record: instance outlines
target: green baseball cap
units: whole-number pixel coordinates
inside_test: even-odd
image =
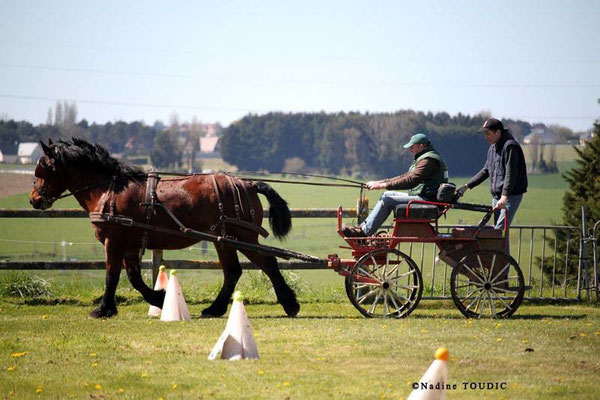
[[[412,145],[417,144],[429,144],[430,142],[426,135],[422,133],[417,133],[411,137],[408,143],[403,146],[405,148],[410,148]]]

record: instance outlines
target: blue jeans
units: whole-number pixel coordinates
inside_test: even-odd
[[[520,204],[522,200],[523,196],[522,194],[518,195],[509,196],[506,204],[506,208],[501,210],[495,210],[494,213],[495,229],[504,229],[504,221],[506,220],[507,225],[506,238],[507,247],[505,252],[510,255],[509,248],[509,229],[513,219]],[[495,207],[499,200],[492,198],[492,206]],[[508,210],[508,219],[506,219],[506,214]]]
[[[361,229],[369,236],[375,234],[377,230],[385,221],[394,208],[400,204],[406,204],[413,200],[424,200],[418,196],[410,196],[406,193],[391,191],[385,191],[382,195],[370,214],[360,226]]]

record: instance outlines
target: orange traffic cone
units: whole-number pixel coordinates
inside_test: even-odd
[[[163,321],[174,321],[191,320],[191,318],[182,291],[181,286],[177,277],[175,274],[177,270],[171,270],[166,292],[160,320]]]
[[[254,338],[243,303],[243,298],[240,291],[236,291],[226,327],[207,359],[214,360],[220,352],[221,354],[221,359],[235,360],[244,359],[256,359],[260,358]]]
[[[414,389],[408,398],[408,400],[441,400],[445,399],[445,392],[448,376],[448,368],[447,364],[449,357],[449,350],[443,347],[437,349],[435,355],[435,359],[422,377],[418,384],[418,387]]]
[[[159,268],[159,272],[157,278],[154,288],[155,291],[166,290],[168,282],[168,277],[166,273],[166,268],[163,264]],[[161,308],[151,305],[150,304],[148,312],[148,316],[155,317],[160,317],[161,313]]]

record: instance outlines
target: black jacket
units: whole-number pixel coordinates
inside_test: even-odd
[[[508,196],[526,193],[528,185],[525,158],[521,147],[511,134],[506,131],[504,131],[500,139],[496,144],[492,144],[488,150],[486,163],[481,171],[475,175],[467,185],[470,188],[475,187],[490,177],[490,192],[495,199],[499,199],[503,194]]]

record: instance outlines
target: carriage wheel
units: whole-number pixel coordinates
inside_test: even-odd
[[[403,253],[394,249],[379,249],[370,252],[361,257],[353,267],[351,273],[346,279],[346,291],[352,304],[366,317],[401,318],[410,314],[417,306],[422,295],[423,287],[421,273],[414,261]]]
[[[517,309],[523,300],[525,288],[522,271],[514,259],[502,252],[494,250],[482,250],[467,254],[454,268],[451,275],[451,292],[454,303],[464,316],[471,318],[479,318],[483,317],[504,318],[511,316]]]

